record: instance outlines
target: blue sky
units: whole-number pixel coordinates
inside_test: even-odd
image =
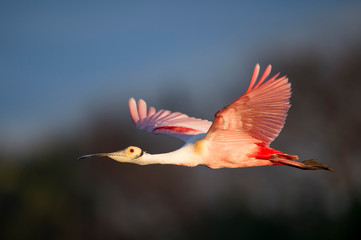
[[[42,137],[59,128],[73,128],[80,124],[86,117],[91,105],[106,103],[107,99],[116,99],[119,111],[126,111],[126,102],[129,97],[142,97],[156,105],[160,93],[167,90],[164,87],[185,85],[193,101],[200,101],[201,105],[206,103],[206,97],[223,90],[234,75],[249,76],[256,61],[263,63],[265,56],[272,51],[292,49],[312,45],[331,55],[347,41],[355,37],[359,37],[361,4],[356,1],[47,1],[29,2],[1,1],[0,6],[0,98],[1,102],[0,121],[0,143],[3,149],[20,144],[26,145],[35,141],[41,141]]]

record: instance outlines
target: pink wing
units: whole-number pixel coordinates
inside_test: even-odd
[[[259,72],[259,64],[257,64],[254,71],[249,87],[245,94],[218,112],[216,113],[214,122],[206,136],[206,138],[229,143],[242,143],[249,142],[253,137],[260,145],[267,146],[276,138],[283,127],[288,110],[290,106],[289,99],[291,95],[291,89],[290,84],[285,76],[278,78],[278,74],[266,81],[271,71],[271,65],[268,66],[258,83],[256,84]]]
[[[137,128],[151,132],[157,134],[164,134],[176,137],[184,141],[186,141],[191,137],[202,133],[206,133],[209,129],[212,123],[210,121],[194,118],[178,112],[173,113],[167,110],[162,110],[156,111],[154,107],[147,109],[147,105],[145,101],[141,99],[138,102],[138,106],[134,98],[129,98],[129,108],[131,117],[133,121]]]

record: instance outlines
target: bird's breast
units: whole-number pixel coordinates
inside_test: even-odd
[[[201,139],[202,140],[197,140],[194,144],[193,149],[196,154],[202,154],[204,151],[206,142],[205,144],[205,140]]]

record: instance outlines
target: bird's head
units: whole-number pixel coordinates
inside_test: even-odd
[[[81,159],[95,157],[108,157],[115,160],[119,162],[127,162],[131,163],[132,162],[143,155],[144,153],[142,149],[138,147],[134,146],[130,146],[127,148],[119,151],[108,153],[101,153],[86,155],[79,158],[78,157],[79,161]]]

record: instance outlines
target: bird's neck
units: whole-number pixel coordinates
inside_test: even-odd
[[[163,164],[180,165],[192,167],[201,164],[201,157],[196,155],[194,152],[194,148],[193,144],[188,144],[183,147],[175,151],[167,153],[159,154],[154,154],[144,153],[142,157],[136,159],[134,163],[142,165],[157,164]]]

